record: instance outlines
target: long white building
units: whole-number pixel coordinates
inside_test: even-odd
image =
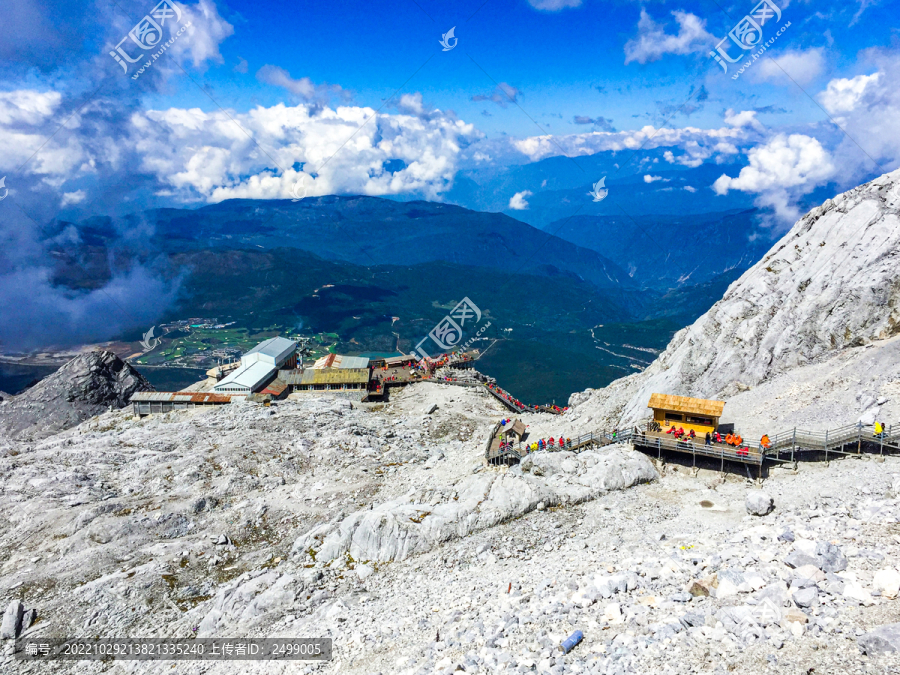
[[[217,393],[236,395],[254,393],[264,388],[276,375],[279,368],[290,368],[295,365],[297,342],[281,337],[275,337],[262,342],[244,354],[241,358],[241,366],[213,386],[213,390]]]

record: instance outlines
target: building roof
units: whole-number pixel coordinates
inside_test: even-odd
[[[511,433],[521,438],[525,432],[526,428],[524,424],[521,420],[517,419],[512,424],[508,424],[504,427],[501,428],[501,433],[505,434],[509,434]]]
[[[296,349],[297,342],[283,337],[273,337],[258,344],[246,352],[243,356],[258,354],[267,356],[273,358],[277,361],[288,356],[292,351]]]
[[[287,387],[287,385],[284,381],[277,377],[273,381],[266,385],[264,389],[258,393],[267,394],[277,397],[281,395]]]
[[[233,386],[250,389],[251,391],[263,384],[275,371],[275,367],[268,363],[260,361],[256,361],[243,366],[230,374],[214,386],[214,390],[218,392],[229,386]]]
[[[340,368],[368,368],[369,364],[369,359],[365,357],[358,357],[335,354],[330,354],[316,360],[312,368],[319,369],[331,367]]]
[[[725,405],[724,401],[702,399],[673,395],[668,395],[653,393],[648,404],[649,408],[666,410],[718,418],[722,413]]]
[[[280,371],[279,375],[282,380],[289,384],[298,385],[341,384],[349,384],[353,383],[366,384],[369,380],[369,369],[339,368],[324,368],[322,369],[308,369],[301,371]]]
[[[414,355],[403,355],[401,356],[389,357],[384,360],[387,366],[391,366],[402,365],[400,364],[411,362],[415,362],[420,359]]]
[[[208,393],[155,392],[135,392],[131,398],[131,402],[165,402],[198,403],[230,403],[232,399],[231,395]]]

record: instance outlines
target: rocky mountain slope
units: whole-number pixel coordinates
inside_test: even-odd
[[[23,438],[43,438],[72,427],[87,419],[112,408],[118,409],[127,405],[131,395],[137,391],[154,390],[149,382],[136,370],[113,353],[106,351],[94,351],[74,358],[54,373],[17,396],[4,399],[0,406],[0,436],[4,435]]]
[[[237,664],[241,673],[427,674],[476,673],[705,673],[887,672],[900,666],[896,637],[883,627],[898,620],[900,485],[900,458],[857,459],[776,472],[764,485],[776,506],[767,516],[748,516],[745,504],[756,488],[741,476],[660,464],[619,445],[580,454],[541,452],[509,471],[481,467],[484,438],[504,411],[477,390],[423,382],[410,387],[383,408],[364,409],[333,398],[286,401],[270,407],[249,403],[132,419],[127,411],[106,412],[72,429],[32,443],[0,440],[0,607],[9,606],[6,632],[29,640],[52,636],[322,636],[334,640],[334,660],[324,664],[248,661]],[[141,662],[110,664],[115,673],[234,673],[234,662]],[[560,416],[530,415],[524,419],[535,436],[565,429]],[[5,639],[0,668],[42,673],[48,666],[12,661],[12,640]],[[585,641],[566,656],[557,645],[575,629],[584,631]],[[94,672],[85,662],[55,662],[54,673]]]
[[[650,394],[655,391],[708,398],[730,398],[745,390],[789,373],[797,377],[799,368],[823,362],[846,349],[878,344],[900,333],[900,220],[900,169],[840,195],[809,212],[758,262],[729,287],[723,298],[693,324],[677,333],[664,353],[643,372],[618,381],[603,390],[574,395],[570,403],[576,408],[572,418],[600,425],[626,423],[644,417]],[[876,374],[881,366],[894,368],[889,360],[875,367]]]

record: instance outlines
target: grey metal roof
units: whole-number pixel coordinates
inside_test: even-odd
[[[230,386],[250,389],[251,391],[263,384],[275,371],[276,369],[273,365],[265,362],[257,361],[241,367],[219,382],[214,386],[214,390],[218,392],[225,390]]]
[[[201,403],[229,403],[232,399],[231,395],[215,393],[190,393],[168,392],[135,392],[130,399],[133,402],[178,402]]]
[[[339,360],[335,365],[340,368],[359,369],[367,368],[369,364],[369,359],[365,357],[342,355]]]
[[[281,337],[275,337],[264,341],[247,351],[244,355],[259,354],[268,356],[278,360],[285,357],[296,348],[297,342]]]

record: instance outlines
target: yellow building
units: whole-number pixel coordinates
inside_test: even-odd
[[[653,419],[666,431],[668,427],[684,428],[687,433],[692,428],[698,436],[704,436],[708,432],[714,432],[718,426],[725,402],[672,395],[668,395],[653,393],[648,404],[653,411]]]

